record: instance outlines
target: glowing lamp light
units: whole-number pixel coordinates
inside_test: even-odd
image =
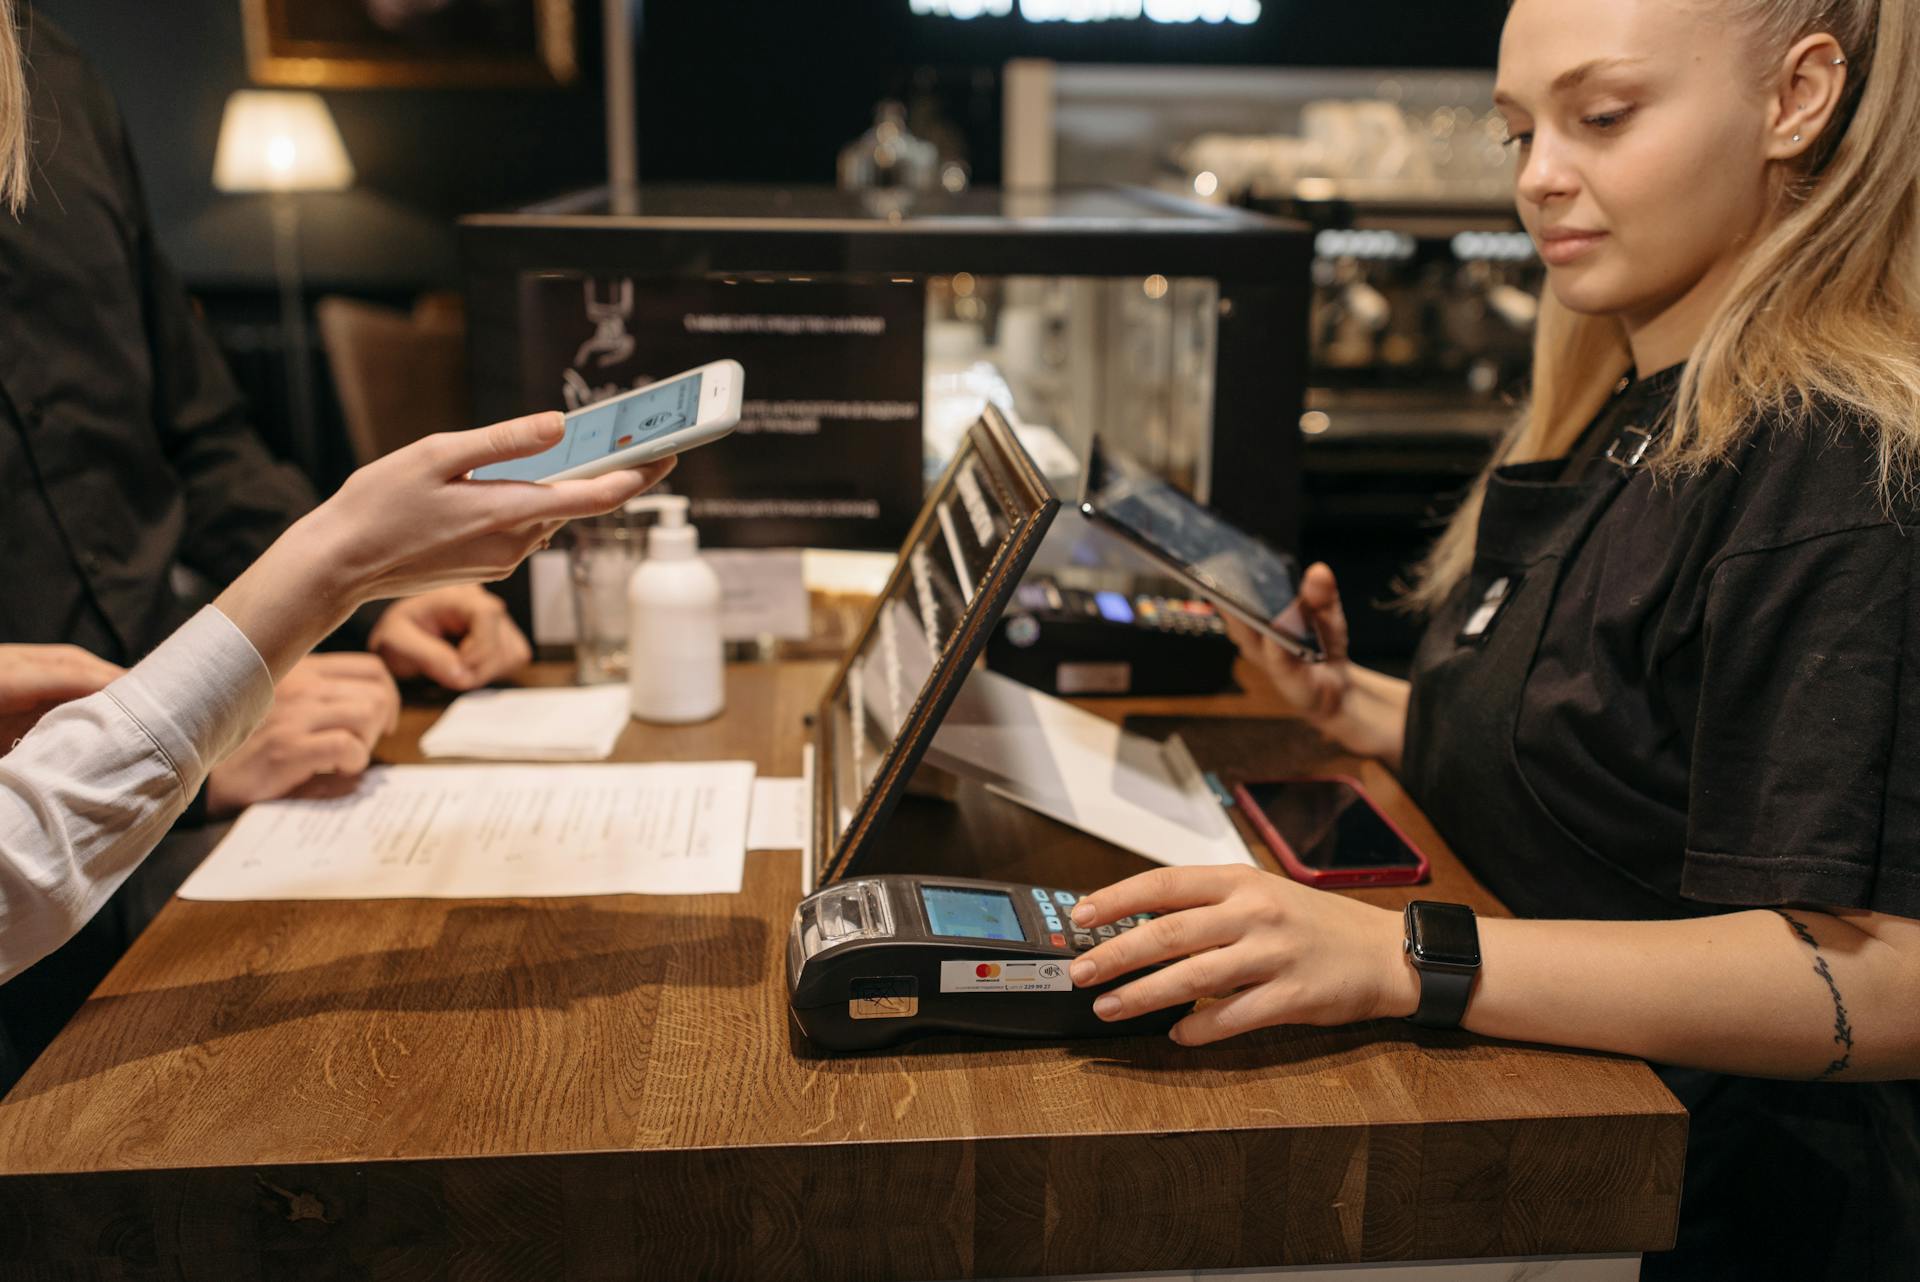
[[[247,90],[232,93],[226,105],[216,150],[213,180],[216,188],[224,192],[341,191],[353,186],[354,172],[339,131],[323,100],[315,93]]]

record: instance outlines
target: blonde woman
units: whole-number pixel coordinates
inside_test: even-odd
[[[1656,1062],[1692,1114],[1679,1248],[1646,1262],[1649,1278],[1912,1278],[1920,1257],[1920,730],[1920,7],[1911,0],[1515,0],[1501,42],[1496,98],[1517,152],[1516,205],[1549,270],[1530,408],[1424,566],[1411,597],[1430,619],[1408,683],[1350,665],[1333,573],[1316,565],[1302,586],[1331,658],[1310,668],[1242,633],[1241,645],[1329,737],[1391,765],[1458,854],[1521,918],[1487,922],[1443,904],[1400,915],[1242,869],[1159,870],[1095,893],[1074,914],[1086,926],[1149,910],[1164,916],[1079,958],[1075,982],[1101,982],[1159,960],[1174,963],[1101,999],[1111,1019],[1213,996],[1172,1031],[1191,1046],[1267,1025],[1408,1016],[1506,1038],[1625,1052]]]

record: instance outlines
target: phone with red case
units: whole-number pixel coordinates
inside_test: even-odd
[[[1240,783],[1233,787],[1237,803],[1289,875],[1304,884],[1325,888],[1418,884],[1429,877],[1428,859],[1375,804],[1356,779],[1342,775]]]

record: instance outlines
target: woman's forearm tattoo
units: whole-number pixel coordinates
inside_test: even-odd
[[[1815,1080],[1823,1080],[1838,1075],[1849,1067],[1853,1041],[1853,1035],[1844,1000],[1817,941],[1809,929],[1785,910],[1774,909],[1789,925],[1797,937],[1814,952],[1814,971],[1827,985],[1835,1007],[1834,1043],[1842,1049],[1840,1055],[1831,1061]]]

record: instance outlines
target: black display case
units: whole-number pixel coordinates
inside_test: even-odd
[[[852,395],[887,381],[886,402],[920,409],[914,504],[832,540],[847,546],[895,546],[941,450],[941,416],[969,423],[974,415],[939,404],[957,382],[997,403],[1017,424],[1049,426],[1070,455],[1097,429],[1272,544],[1298,546],[1300,437],[1311,291],[1311,236],[1305,225],[1132,188],[1025,194],[982,190],[912,196],[819,188],[668,187],[644,189],[613,207],[603,189],[508,213],[467,216],[458,228],[468,283],[475,407],[483,422],[556,405],[563,388],[548,379],[573,350],[585,367],[614,353],[631,364],[654,339],[615,332],[620,307],[640,317],[655,299],[671,297],[670,350],[693,322],[686,298],[713,300],[701,324],[744,335],[752,326],[708,313],[782,311],[765,299],[809,299],[802,312],[875,315],[922,356],[914,387],[899,343],[837,358],[820,345],[755,383],[756,362],[748,359],[748,396],[784,379],[831,408],[815,374]],[[885,486],[897,492],[903,463],[880,432],[811,449],[768,433],[754,452],[730,442],[688,457],[682,469],[758,456],[886,471]],[[755,533],[721,524],[710,542],[743,544],[814,541],[823,525],[772,521]],[[576,374],[565,394],[589,399],[610,389]],[[559,297],[585,300],[563,315],[540,310]],[[776,425],[793,415],[760,407]],[[702,475],[711,490],[733,482]],[[1072,482],[1049,466],[1057,486]]]

